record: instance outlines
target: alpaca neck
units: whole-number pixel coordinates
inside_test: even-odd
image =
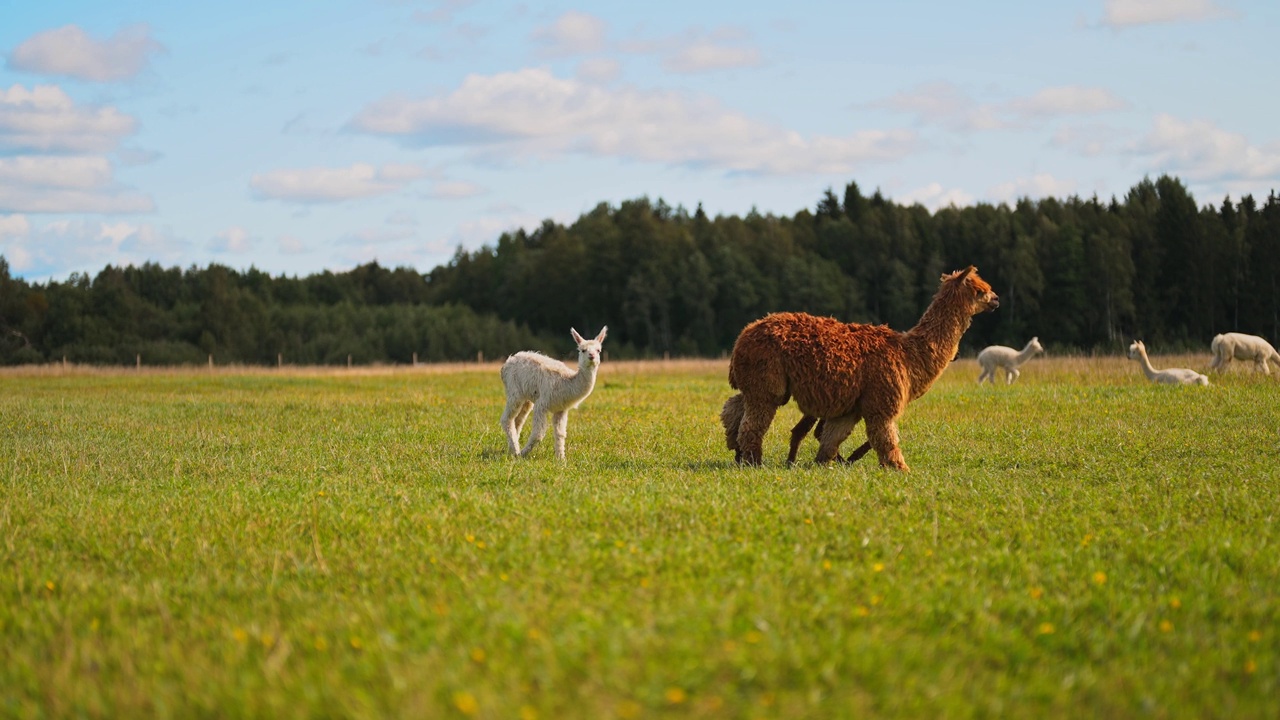
[[[911,381],[911,399],[921,396],[941,374],[955,357],[961,338],[972,322],[972,316],[956,300],[949,301],[939,293],[913,328],[905,333],[904,342],[908,363],[908,371]]]
[[[1140,349],[1138,352],[1138,359],[1144,373],[1148,379],[1155,379],[1158,373],[1149,362],[1149,359],[1145,350]]]
[[[1024,363],[1035,355],[1036,351],[1029,343],[1026,347],[1015,356],[1015,364],[1020,365]]]
[[[584,398],[592,392],[596,379],[598,364],[579,363],[577,373],[566,381],[565,386],[565,395],[572,399],[579,399]]]

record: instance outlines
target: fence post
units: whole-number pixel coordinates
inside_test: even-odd
[[[351,354],[347,354],[347,365],[348,369],[350,369],[352,365],[352,358]]]
[[[415,368],[418,364],[418,355],[415,351],[412,356],[412,364]]]
[[[484,356],[483,351],[478,351],[477,354],[477,362],[479,363],[483,363],[484,361]]]
[[[140,371],[141,367],[141,358],[140,354],[136,354],[136,369]]]
[[[208,367],[211,371],[213,368],[213,358],[212,354],[208,354]]]
[[[278,368],[282,368],[282,353],[278,353],[277,356],[277,364]]]

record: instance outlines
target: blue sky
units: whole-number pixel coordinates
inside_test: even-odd
[[[644,196],[717,214],[792,214],[851,181],[901,202],[930,207],[1070,195],[1120,196],[1145,176],[1177,174],[1204,205],[1249,193],[1261,198],[1280,185],[1280,83],[1273,68],[1280,3],[1261,0],[1129,0],[830,3],[664,2],[593,4],[466,1],[185,3],[119,0],[110,3],[0,1],[0,248],[13,274],[38,282],[145,260],[185,267],[213,262],[289,275],[345,270],[371,260],[425,270],[449,260],[455,249],[493,243],[504,230],[572,220],[595,206]]]

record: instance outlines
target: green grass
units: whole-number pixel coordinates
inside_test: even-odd
[[[1208,388],[1159,388],[1122,360],[1046,359],[1029,363],[1015,387],[977,387],[975,363],[961,360],[906,414],[900,430],[911,474],[884,473],[871,456],[852,467],[813,467],[816,441],[806,440],[796,469],[782,466],[794,406],[781,411],[766,440],[766,468],[733,467],[716,417],[728,390],[723,364],[605,365],[595,392],[569,420],[568,463],[556,462],[549,439],[527,460],[510,460],[496,423],[504,396],[495,368],[452,372],[6,372],[0,381],[0,715],[14,717],[711,717],[1022,716],[1274,717],[1280,692],[1280,545],[1275,522],[1280,495],[1280,382],[1237,369]]]

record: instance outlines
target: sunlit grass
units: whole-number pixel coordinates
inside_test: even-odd
[[[766,440],[764,469],[733,467],[716,416],[728,391],[724,362],[605,363],[595,393],[570,418],[566,464],[546,441],[528,461],[509,460],[497,423],[503,396],[495,365],[362,370],[23,370],[0,373],[0,558],[0,710],[5,716],[141,716],[677,717],[1040,716],[1271,716],[1280,686],[1276,513],[1280,494],[1280,382],[1237,367],[1205,389],[1155,386],[1124,358],[1033,359],[1014,386],[978,387],[976,363],[961,359],[906,413],[901,430],[910,475],[884,473],[870,456],[854,467],[813,467],[816,441],[806,440],[796,469],[783,466],[794,407],[781,411]],[[1204,369],[1207,355],[1153,359],[1153,364]]]

